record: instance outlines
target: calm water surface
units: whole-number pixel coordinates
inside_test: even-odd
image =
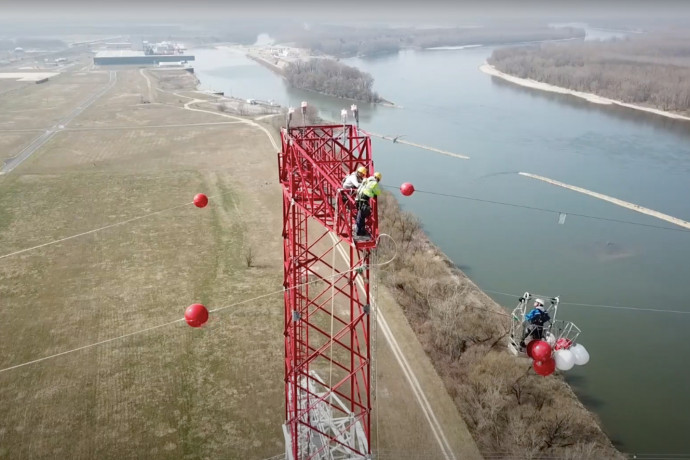
[[[571,97],[522,88],[483,74],[477,69],[493,51],[489,47],[451,51],[404,51],[394,55],[346,61],[374,75],[376,91],[402,108],[389,108],[359,103],[362,127],[373,132],[406,136],[408,140],[471,156],[468,162],[385,141],[374,140],[376,167],[383,172],[383,183],[395,187],[408,180],[419,189],[670,227],[667,223],[574,192],[516,175],[518,171],[531,172],[629,201],[690,221],[690,124],[621,108],[594,105]],[[639,453],[690,453],[690,348],[685,338],[690,327],[690,233],[568,216],[565,225],[557,225],[557,214],[421,194],[400,199],[403,206],[419,216],[432,240],[483,289],[516,294],[526,291],[561,296],[562,302],[679,310],[688,314],[656,313],[595,307],[563,305],[559,317],[575,322],[583,331],[580,340],[592,354],[590,364],[567,372],[568,379],[584,403],[599,416],[607,433],[624,451]],[[280,78],[238,53],[227,50],[194,50],[196,71],[202,86],[244,98],[275,99],[279,104],[297,106],[306,99],[334,121],[350,102],[285,88]],[[516,299],[494,293],[496,301],[511,309]]]

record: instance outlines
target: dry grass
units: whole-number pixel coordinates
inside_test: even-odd
[[[90,72],[88,73],[66,73],[52,78],[47,82],[39,85],[27,86],[21,89],[0,96],[0,126],[9,126],[4,124],[10,122],[15,129],[46,129],[57,123],[76,107],[81,102],[87,100],[89,96],[97,92],[107,84],[109,77],[107,72]]]
[[[0,128],[0,163],[10,158],[15,156],[34,139],[42,135],[42,131],[18,132],[3,132]]]
[[[0,311],[4,317],[0,343],[0,369],[180,319],[187,304],[200,301],[210,308],[231,307],[212,314],[207,327],[194,330],[182,322],[12,370],[0,372],[0,458],[265,458],[283,451],[283,325],[281,213],[281,195],[277,180],[275,152],[262,132],[240,124],[203,127],[151,128],[156,125],[229,121],[223,117],[181,110],[187,99],[162,92],[152,104],[140,103],[148,88],[138,69],[118,70],[118,84],[70,124],[68,128],[124,128],[119,130],[61,131],[16,170],[0,178],[0,255],[186,203],[190,204],[123,225],[0,260]],[[383,344],[379,346],[379,439],[384,451],[436,457],[435,442],[399,368]],[[75,100],[87,87],[80,86],[41,97],[73,100],[35,123],[40,129],[74,109]],[[107,73],[66,76],[85,80],[92,94],[107,82]],[[190,205],[194,193],[205,192],[212,198],[207,208],[198,209]],[[35,107],[37,95],[28,93],[18,110]],[[272,292],[277,295],[239,305],[232,304]],[[252,248],[251,267],[247,267],[247,248]]]
[[[2,187],[3,203],[12,202],[14,207],[3,210],[12,222],[3,232],[3,248],[17,248],[182,202],[188,201],[189,192],[202,189],[230,191],[203,211],[191,206],[7,260],[2,264],[2,308],[8,318],[1,339],[2,368],[180,318],[186,305],[198,301],[216,309],[275,289],[280,280],[277,271],[250,272],[242,268],[241,248],[245,238],[236,196],[222,177],[206,177],[194,172],[180,172],[162,176],[89,174],[72,174],[40,179],[41,186],[18,180],[8,188]],[[10,458],[41,457],[53,453],[73,458],[134,457],[222,457],[224,452],[268,455],[279,449],[281,388],[281,339],[275,332],[282,322],[281,295],[218,312],[205,330],[193,330],[182,323],[0,375],[2,414],[2,444]],[[64,439],[75,440],[71,433],[80,433],[77,445],[66,445]],[[263,397],[251,397],[253,390]]]
[[[188,90],[195,87],[198,83],[198,80],[194,74],[184,71],[175,71],[155,69],[151,69],[146,71],[156,82],[157,87],[165,91],[169,91]]]
[[[13,79],[6,79],[2,78],[4,79],[0,79],[0,97],[7,97],[7,95],[20,89],[32,85],[36,84],[32,82],[23,82]]]
[[[156,90],[156,71],[143,70],[143,74],[137,69],[117,70],[117,82],[114,87],[86,110],[82,115],[69,124],[69,128],[91,128],[138,127],[191,123],[203,123],[225,121],[211,114],[197,113],[182,110],[183,106],[190,99],[161,92]],[[146,76],[152,84],[152,89],[149,94]],[[182,80],[195,84],[196,79],[188,80],[183,75]],[[165,71],[166,75],[176,73],[171,71]],[[190,75],[183,71],[178,72],[182,74]],[[183,94],[195,94],[188,91]]]
[[[192,330],[181,322],[146,334],[1,374],[3,445],[10,458],[41,457],[58,448],[72,458],[147,456],[159,448],[178,458],[188,454],[218,457],[223,451],[262,452],[251,443],[266,440],[266,430],[278,435],[274,407],[280,403],[279,383],[245,369],[246,364],[257,358],[279,363],[279,340],[270,347],[271,329],[282,321],[271,301],[280,302],[279,297],[219,312],[205,330]],[[211,307],[224,306],[276,285],[279,280],[239,271],[242,234],[237,228],[227,228],[219,208],[232,208],[233,197],[231,193],[204,211],[191,207],[25,255],[2,264],[3,309],[8,317],[2,339],[2,368],[177,319],[187,304],[199,301]],[[34,210],[28,217],[14,208],[12,224],[2,235],[41,234],[43,239],[68,234],[70,225],[92,228],[123,212],[136,215],[140,206],[127,202],[132,190],[145,190],[149,199],[156,197],[160,203],[185,201],[184,191],[209,185],[196,173],[179,173],[160,180],[138,176],[109,178],[104,175],[58,177],[43,180],[40,189],[27,184],[13,186],[9,198],[19,208]],[[247,440],[238,436],[246,430],[247,387],[254,383],[265,397],[252,403],[255,433],[246,433]],[[76,204],[91,211],[76,222],[64,218],[75,213]],[[79,443],[65,446],[64,439],[75,441],[71,433],[79,433]],[[277,446],[269,444],[264,453],[273,453]],[[48,203],[44,209],[36,209],[35,203]],[[52,202],[43,194],[61,197]]]
[[[265,187],[265,179],[274,175],[275,154],[263,134],[238,126],[226,127],[177,129],[167,136],[147,131],[61,133],[12,174],[3,177],[0,186],[0,238],[3,254],[191,201],[192,196],[201,190],[213,197],[207,209],[185,206],[125,225],[0,260],[0,310],[6,318],[0,340],[0,369],[179,319],[188,303],[201,302],[213,309],[281,289],[280,239],[278,187]],[[277,295],[212,313],[208,326],[197,331],[182,322],[0,374],[0,458],[263,458],[282,451],[282,436],[282,296]],[[194,120],[178,108],[168,108],[159,117],[175,123],[204,120],[203,113]],[[257,247],[252,268],[247,268],[242,249],[251,245]],[[137,89],[113,88],[109,100]],[[136,98],[121,97],[123,112]],[[84,123],[93,123],[91,108]],[[258,161],[243,161],[249,155]]]
[[[193,126],[187,128],[114,130],[96,131],[68,131],[59,133],[50,140],[43,149],[28,160],[24,172],[36,174],[42,174],[67,171],[88,171],[132,172],[152,170],[158,173],[183,168],[193,168],[203,170],[232,169],[234,155],[254,156],[256,145],[265,142],[255,130],[242,124]]]

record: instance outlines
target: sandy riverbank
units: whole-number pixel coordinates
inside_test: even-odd
[[[589,93],[581,92],[560,87],[530,79],[526,79],[513,76],[500,71],[488,63],[485,63],[478,68],[483,72],[490,75],[498,77],[518,85],[535,89],[563,94],[567,94],[581,98],[593,103],[607,105],[616,105],[633,109],[647,112],[675,119],[690,121],[690,117],[671,112],[661,110],[637,105],[615,100]]]

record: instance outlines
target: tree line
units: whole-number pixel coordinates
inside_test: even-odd
[[[619,101],[652,107],[667,111],[686,113],[690,111],[690,34],[677,32],[670,34],[635,36],[617,40],[570,43],[553,43],[527,47],[497,49],[487,61],[505,73],[522,78],[527,78],[570,89],[595,94]]]
[[[372,76],[355,68],[330,59],[311,59],[307,61],[297,61],[289,63],[284,69],[283,73],[289,85],[297,88],[309,90],[332,96],[368,102],[378,102],[382,100],[372,88],[374,80]]]
[[[338,57],[360,56],[396,52],[402,49],[411,48],[421,49],[444,46],[459,46],[476,44],[491,45],[520,42],[576,38],[585,37],[582,29],[568,28],[530,27],[521,26],[446,28],[423,29],[407,28],[376,28],[331,26],[327,27],[315,27],[309,30],[300,29],[282,33],[279,40],[293,42],[299,47],[309,49],[316,53],[321,53]]]

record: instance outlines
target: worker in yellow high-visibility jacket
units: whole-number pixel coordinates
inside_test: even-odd
[[[365,238],[371,236],[366,233],[365,226],[366,219],[368,218],[371,213],[371,207],[370,200],[375,198],[380,194],[381,190],[379,184],[381,180],[382,176],[380,172],[375,172],[373,176],[364,180],[358,189],[356,198],[357,208],[358,210],[356,220],[356,237]]]

